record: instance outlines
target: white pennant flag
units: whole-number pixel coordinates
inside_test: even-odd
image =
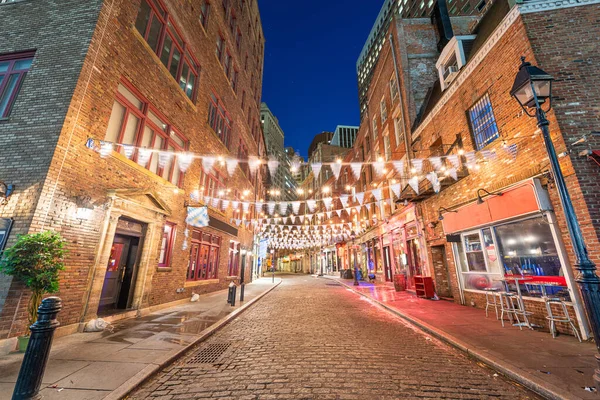
[[[467,160],[468,165],[469,164],[474,165],[476,161],[476,156],[475,152],[472,151],[470,152],[465,153],[465,156]]]
[[[229,200],[222,200],[221,206],[222,204],[222,210],[225,211],[228,209],[230,202]]]
[[[322,163],[312,163],[311,166],[315,179],[318,178],[322,167]]]
[[[259,167],[261,163],[261,161],[258,157],[254,156],[250,156],[248,160],[248,165],[251,175],[254,175]]]
[[[458,180],[457,170],[456,168],[452,168],[448,170],[449,175],[456,181],[457,180]]]
[[[227,159],[226,162],[226,168],[228,173],[230,177],[234,175],[235,172],[238,165],[238,160],[234,159]]]
[[[188,170],[191,165],[193,161],[193,154],[187,153],[180,153],[182,154],[178,154],[177,159],[178,159],[179,167],[181,172],[184,173]]]
[[[135,147],[131,145],[122,145],[123,152],[127,159],[131,159],[135,149]]]
[[[459,168],[460,164],[459,156],[457,155],[448,155],[450,156],[446,156],[446,159],[452,164],[455,169]]]
[[[431,164],[434,168],[436,171],[440,170],[442,166],[442,162],[441,157],[430,157],[429,160]]]
[[[306,204],[311,213],[314,212],[315,204],[316,206],[316,201],[314,200],[308,200],[307,199]]]
[[[255,209],[257,214],[260,214],[258,213],[262,212],[263,206],[263,202],[258,201],[258,202],[255,203]]]
[[[173,155],[173,153],[171,152],[166,152],[160,151],[158,157],[158,164],[160,168],[164,168],[170,161]]]
[[[322,201],[325,206],[327,210],[330,210],[332,206],[332,198],[328,197],[329,198],[323,198]]]
[[[304,220],[305,216],[303,215],[301,215],[299,216],[301,223],[304,223]]]
[[[358,202],[362,205],[364,201],[364,192],[359,192],[361,193],[356,193],[355,197]]]
[[[337,162],[331,164],[331,168],[336,180],[340,179],[339,178],[342,166],[342,164]]]
[[[278,168],[279,166],[279,161],[273,157],[271,157],[267,163],[268,168],[271,175],[271,176],[275,176]]]
[[[390,187],[393,192],[398,199],[400,198],[401,194],[401,184],[398,183],[398,184],[391,185]]]
[[[359,180],[362,167],[362,163],[358,162],[354,162],[356,163],[350,163],[350,166],[354,176],[356,180]]]
[[[216,161],[216,158],[214,157],[203,157],[202,160],[202,165],[205,172],[209,173],[212,169]]]
[[[268,202],[267,205],[269,214],[272,215],[274,214],[275,210],[275,206],[276,206],[275,202]]]
[[[395,169],[401,176],[404,175],[404,161],[393,161],[392,163]]]
[[[100,156],[103,158],[109,157],[113,150],[113,144],[114,143],[101,141],[100,144]]]
[[[347,195],[341,195],[339,199],[341,203],[343,208],[346,208],[348,204],[349,196]]]
[[[292,209],[294,214],[297,215],[299,214],[300,208],[301,203],[298,201],[294,201],[296,202],[292,202]]]
[[[417,177],[411,177],[413,178],[409,179],[408,183],[417,195],[419,194],[419,181]]]
[[[379,187],[378,189],[372,190],[371,193],[375,198],[377,201],[381,201],[382,195],[382,191]]]
[[[342,210],[340,209],[336,209],[338,210],[335,210],[339,218],[340,217],[341,217]]]
[[[384,173],[385,166],[385,162],[383,161],[377,161],[372,163],[375,173],[377,177],[381,177]]]
[[[237,201],[233,201],[231,202],[232,208],[233,210],[237,210],[239,207],[239,202]]]
[[[411,162],[413,167],[413,169],[414,167],[418,174],[419,173],[422,171],[423,165],[423,159],[412,159]]]
[[[288,204],[287,202],[280,202],[279,205],[280,213],[283,215],[287,214]]]
[[[219,203],[219,199],[217,198],[213,198],[212,200],[212,204],[213,208],[218,208]]]
[[[152,154],[152,150],[144,148],[138,150],[138,164],[144,167],[146,167],[150,158]]]
[[[249,203],[247,202],[241,202],[242,206],[243,212],[247,214],[249,210]]]

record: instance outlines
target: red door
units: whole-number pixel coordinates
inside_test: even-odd
[[[188,279],[195,279],[197,271],[198,265],[198,261],[200,245],[198,244],[192,244],[191,250],[190,253],[190,258],[188,271]]]

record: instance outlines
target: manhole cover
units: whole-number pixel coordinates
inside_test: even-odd
[[[186,364],[216,364],[223,355],[229,348],[231,345],[231,343],[211,343],[201,349],[196,353],[192,357],[186,361]]]

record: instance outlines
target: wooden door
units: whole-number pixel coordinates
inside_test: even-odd
[[[112,246],[104,281],[99,306],[102,307],[106,307],[115,306],[118,300],[120,289],[122,276],[125,271],[128,257],[127,256],[129,249],[130,242],[128,238],[118,235],[116,235]]]

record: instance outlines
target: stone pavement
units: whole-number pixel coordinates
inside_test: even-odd
[[[175,400],[208,398],[229,399],[390,399],[394,398],[429,399],[453,398],[468,399],[532,399],[538,397],[470,359],[461,352],[440,342],[336,282],[309,276],[283,277],[283,282],[267,296],[231,323],[150,380],[130,395],[131,399]]]
[[[507,323],[504,329],[491,309],[487,319],[484,310],[463,306],[450,301],[435,301],[417,298],[412,292],[396,292],[391,285],[379,283],[375,284],[360,281],[360,287],[353,287],[353,280],[345,280],[329,276],[329,278],[344,284],[350,289],[354,290],[378,302],[438,338],[450,343],[523,384],[551,398],[586,399],[597,399],[599,395],[587,391],[583,388],[593,386],[593,376],[595,365],[596,346],[589,342],[579,343],[576,338],[566,335],[560,335],[554,340],[549,332],[522,330]]]
[[[262,278],[246,286],[244,304],[239,304],[239,287],[236,308],[226,304],[227,292],[221,291],[202,296],[199,301],[165,309],[140,318],[118,321],[115,325],[114,332],[80,333],[58,338],[54,342],[50,358],[43,381],[41,394],[45,400],[92,400],[110,398],[118,398],[166,363],[193,344],[212,333],[216,326],[225,323],[225,318],[232,317],[251,302],[282,281],[278,277],[274,286],[271,282],[271,278]],[[14,353],[0,358],[0,399],[10,399],[23,357],[22,353]]]

